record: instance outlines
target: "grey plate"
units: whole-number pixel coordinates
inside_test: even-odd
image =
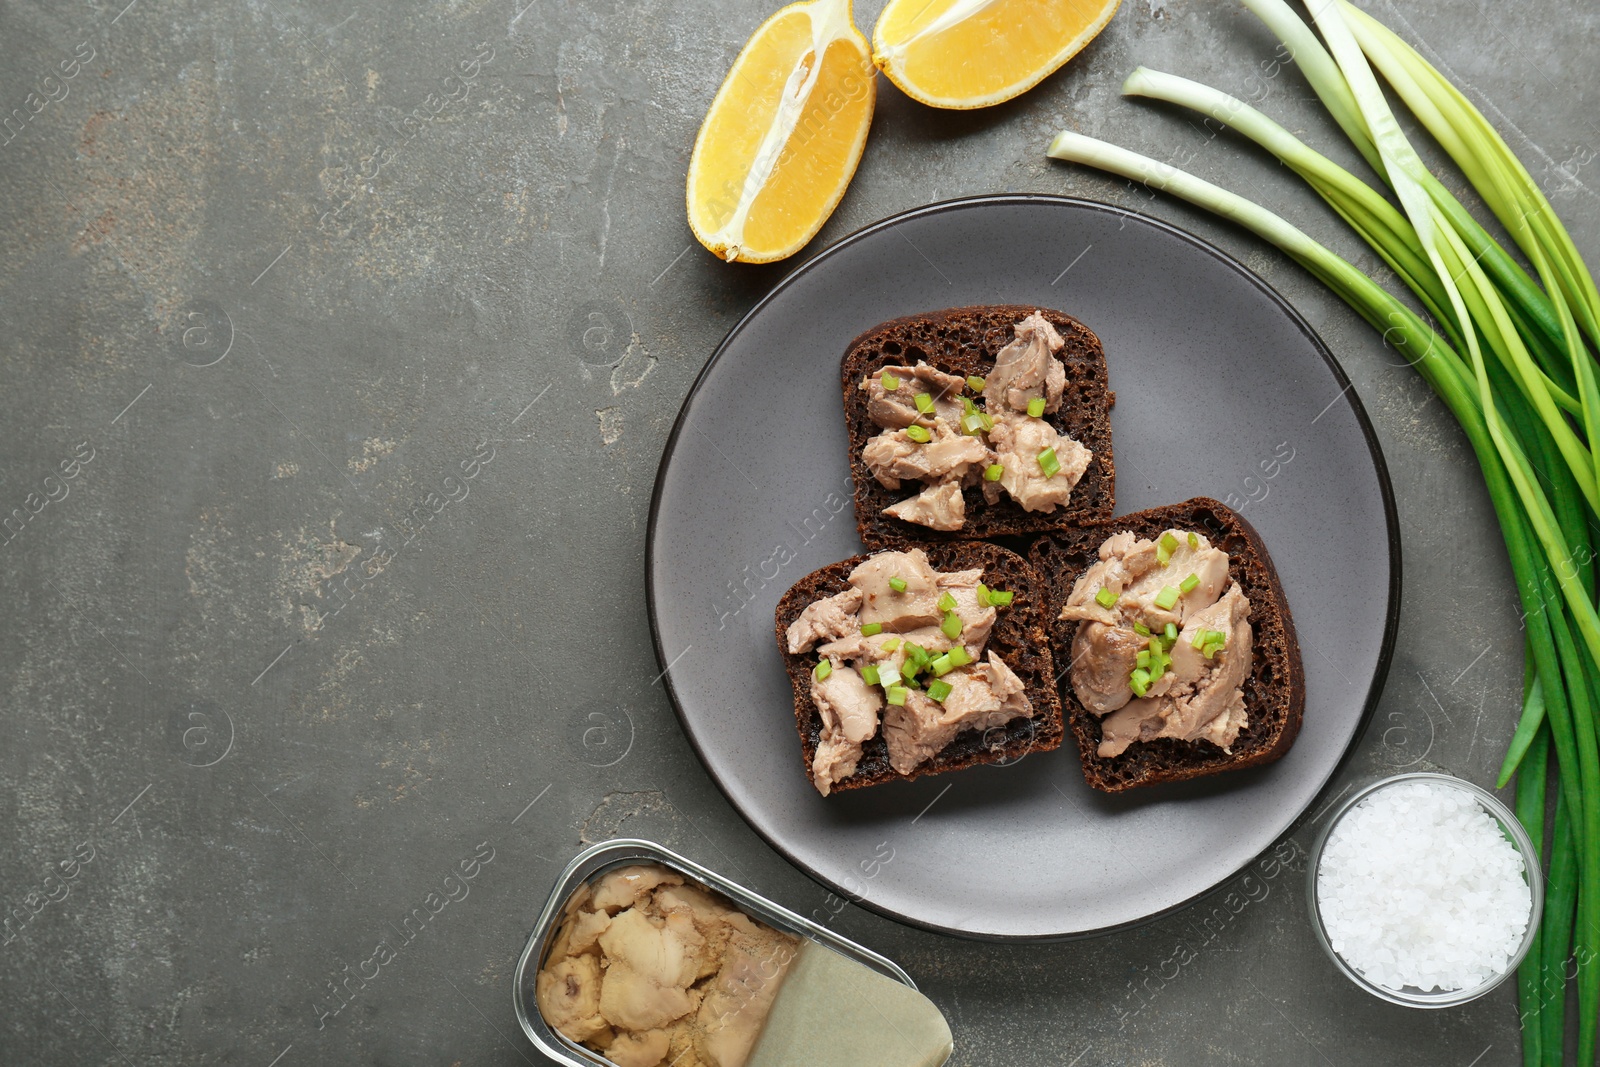
[[[1165,223],[1100,203],[1046,196],[995,196],[940,203],[882,221],[843,240],[790,274],[731,331],[693,386],[664,452],[648,531],[648,597],[656,649],[684,729],[715,781],[757,832],[801,869],[874,910],[921,927],[988,940],[1078,937],[1135,924],[1187,903],[1233,876],[1306,813],[1360,733],[1387,669],[1399,607],[1399,543],[1392,495],[1380,451],[1347,377],[1305,321],[1259,277],[1217,249]],[[960,304],[1035,303],[1076,315],[1102,338],[1116,400],[1113,417],[1119,513],[1206,495],[1232,503],[1259,529],[1281,574],[1301,642],[1308,690],[1304,726],[1291,752],[1269,767],[1110,798],[1087,789],[1073,745],[1009,765],[819,797],[804,776],[789,687],[774,640],[773,609],[785,589],[809,571],[862,551],[855,529],[837,372],[844,349],[857,334],[887,319]]]

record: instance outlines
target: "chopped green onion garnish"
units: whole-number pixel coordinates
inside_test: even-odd
[[[1136,669],[1130,675],[1130,687],[1136,696],[1142,697],[1147,693],[1151,680],[1148,670]]]
[[[1118,600],[1118,596],[1107,588],[1103,587],[1095,594],[1095,601],[1104,608],[1109,609],[1115,606]]]
[[[864,624],[861,628],[861,633],[865,636],[874,636],[882,631],[882,623],[875,623]]]
[[[907,699],[908,689],[904,686],[900,685],[896,685],[888,688],[886,692],[886,699],[889,704],[894,705],[901,706],[905,705]]]
[[[986,481],[995,482],[999,481],[1003,476],[1005,472],[1004,466],[998,462],[987,466],[984,473],[984,477]]]
[[[902,685],[909,689],[920,689],[921,685],[917,679],[913,677],[904,677],[902,680]]]
[[[951,693],[953,688],[949,683],[936,679],[927,686],[927,694],[931,700],[942,703]]]
[[[975,393],[982,393],[985,386],[985,378],[973,375],[966,376],[966,385]]]
[[[1200,629],[1191,642],[1193,647],[1200,651],[1205,658],[1210,659],[1214,657],[1215,653],[1226,647],[1226,633],[1222,631]]]
[[[1038,454],[1038,463],[1047,478],[1055,476],[1060,470],[1060,464],[1055,452],[1054,448],[1046,448]]]
[[[1165,586],[1158,592],[1153,601],[1154,605],[1161,610],[1168,611],[1175,606],[1179,597],[1179,590],[1173,586]]]
[[[980,582],[977,586],[976,591],[976,599],[980,607],[990,607],[990,602],[989,596],[990,592],[986,585]]]
[[[879,683],[886,688],[901,684],[901,672],[892,665],[885,665],[878,668]]]
[[[1157,555],[1158,563],[1162,566],[1167,566],[1173,553],[1179,547],[1179,543],[1170,531],[1162,534],[1157,543]]]
[[[940,627],[941,631],[952,641],[956,640],[960,637],[962,630],[962,621],[953,611],[947,611]]]
[[[919,411],[925,414],[931,413],[934,409],[934,403],[932,397],[926,393],[919,393],[915,395],[914,401],[915,405]]]
[[[972,662],[972,657],[966,650],[964,646],[958,645],[948,651],[945,655],[953,667],[958,667],[967,665]]]
[[[1045,407],[1045,400],[1041,397],[1037,397],[1030,400],[1027,406],[1027,413],[1030,417],[1037,418],[1041,417],[1044,413]]]
[[[1150,666],[1150,651],[1147,649],[1137,653],[1136,658],[1136,667],[1146,669]]]
[[[891,576],[888,583],[893,590],[898,593],[904,593],[908,585],[905,580],[898,576]]]
[[[960,399],[963,407],[963,415],[976,415],[978,410],[972,399],[963,395]]]
[[[864,665],[860,670],[860,674],[864,681],[870,686],[876,686],[880,684],[880,676],[878,667],[873,664]]]
[[[832,672],[832,665],[830,660],[824,659],[818,663],[814,669],[813,674],[815,679],[820,682],[829,677]]]
[[[1197,550],[1199,547],[1199,539],[1196,533],[1190,532],[1188,535],[1188,541],[1189,547],[1193,550]]]
[[[1186,594],[1190,592],[1199,585],[1200,580],[1197,574],[1191,573],[1180,584],[1179,589],[1182,594]]]
[[[936,605],[940,611],[949,612],[954,610],[957,605],[954,597],[947,591],[941,595]]]
[[[907,427],[905,432],[908,438],[912,441],[918,443],[928,443],[931,439],[931,435],[928,429],[918,424],[914,424]]]
[[[991,432],[994,428],[995,424],[993,418],[986,413],[980,413],[980,417],[983,427],[985,433]]]
[[[1170,647],[1176,642],[1178,635],[1178,629],[1174,623],[1168,622],[1165,627],[1163,635],[1165,647]]]
[[[917,673],[929,662],[929,655],[926,649],[916,643],[907,641],[906,646],[905,662],[911,667],[910,673]]]
[[[894,392],[898,387],[901,381],[894,375],[887,370],[882,373],[880,379],[880,383],[885,391]]]
[[[1013,598],[1013,593],[1009,591],[989,590],[989,602],[991,606],[1001,607],[1011,605]]]
[[[898,637],[892,637],[884,642],[880,646],[884,651],[893,652],[898,649],[901,639]]]
[[[1151,683],[1158,681],[1164,675],[1166,668],[1170,663],[1170,660],[1155,660],[1148,672],[1148,675]]]
[[[948,653],[936,657],[929,661],[928,667],[936,677],[941,677],[955,667]]]
[[[983,432],[983,426],[982,419],[978,413],[974,412],[963,415],[960,421],[963,430],[969,435],[975,436]]]
[[[1150,632],[1147,626],[1143,622],[1136,621],[1133,625],[1135,632],[1141,636],[1150,637]]]

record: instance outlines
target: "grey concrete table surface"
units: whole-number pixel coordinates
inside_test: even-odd
[[[1438,768],[1488,783],[1512,730],[1522,653],[1509,567],[1467,447],[1440,404],[1352,313],[1271,249],[1182,205],[1043,157],[1050,134],[1065,126],[1111,138],[1258,197],[1371,270],[1375,263],[1283,170],[1234,137],[1116,95],[1138,61],[1243,94],[1339,160],[1354,161],[1265,30],[1233,3],[1130,0],[1084,54],[1021,100],[972,114],[923,109],[882,81],[872,137],[850,192],[814,244],[788,265],[725,266],[693,243],[682,212],[684,170],[699,120],[736,51],[772,6],[504,0],[387,4],[364,0],[75,0],[0,5],[0,512],[14,516],[0,551],[5,610],[0,626],[0,893],[11,922],[0,950],[0,1063],[509,1064],[538,1061],[510,1014],[510,967],[554,874],[581,843],[622,834],[654,837],[803,912],[835,906],[823,890],[780,859],[730,809],[691,753],[659,684],[644,611],[643,552],[652,476],[677,409],[718,339],[789,267],[865,223],[936,199],[995,191],[1065,192],[1135,206],[1215,240],[1284,292],[1338,353],[1375,422],[1395,481],[1405,545],[1405,611],[1386,695],[1341,784],[1403,768]],[[901,961],[950,1018],[960,1065],[1520,1063],[1515,993],[1508,987],[1469,1007],[1426,1014],[1383,1005],[1348,986],[1319,953],[1305,919],[1303,828],[1271,863],[1202,904],[1133,932],[1067,945],[1000,946],[952,941],[842,906],[833,927]],[[1440,61],[1504,131],[1592,257],[1600,228],[1594,185],[1596,9],[1546,1],[1488,8],[1473,0],[1375,1],[1374,11]]]

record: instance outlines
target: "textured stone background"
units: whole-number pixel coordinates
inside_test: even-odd
[[[827,894],[768,850],[726,804],[693,757],[659,686],[644,613],[642,566],[650,487],[662,445],[687,388],[720,337],[790,266],[728,267],[693,245],[682,213],[683,175],[696,127],[730,60],[772,5],[749,3],[301,0],[11,0],[0,5],[0,115],[21,109],[0,150],[0,512],[55,495],[0,551],[0,895],[29,919],[0,950],[0,1061],[8,1063],[467,1064],[537,1062],[510,1013],[509,970],[551,878],[582,842],[625,833],[657,837],[805,913]],[[975,113],[936,113],[882,83],[873,136],[849,195],[806,255],[871,220],[943,197],[1015,190],[1075,193],[1137,207],[1209,237],[1281,288],[1338,353],[1375,422],[1394,477],[1405,540],[1406,604],[1385,700],[1340,784],[1402,768],[1437,768],[1488,782],[1511,731],[1521,660],[1509,570],[1464,440],[1421,382],[1350,313],[1273,250],[1192,210],[1043,157],[1062,125],[1107,136],[1260,198],[1370,268],[1335,218],[1257,150],[1155,107],[1118,100],[1117,85],[1136,62],[1197,77],[1244,96],[1341,160],[1355,163],[1262,26],[1230,2],[1127,0],[1102,38],[1023,100]],[[961,1065],[1519,1063],[1511,988],[1464,1009],[1408,1013],[1357,993],[1319,955],[1304,917],[1303,860],[1293,860],[1235,913],[1218,898],[1134,932],[1084,943],[1019,947],[952,942],[846,906],[832,925],[903,963],[952,1020]],[[1377,0],[1372,10],[1436,57],[1506,133],[1592,258],[1597,254],[1595,8],[1571,4]],[[450,904],[336,1016],[328,991],[480,845],[493,851],[463,899]],[[69,883],[44,880],[71,856],[93,856]],[[68,482],[44,480],[75,455],[91,457]]]

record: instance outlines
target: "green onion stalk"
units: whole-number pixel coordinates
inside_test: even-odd
[[[1600,637],[1591,528],[1600,530],[1600,393],[1594,359],[1600,344],[1600,292],[1565,228],[1522,164],[1476,108],[1408,44],[1345,0],[1329,0],[1314,15],[1321,38],[1280,0],[1243,0],[1281,39],[1332,117],[1400,206],[1251,107],[1219,91],[1178,76],[1137,68],[1123,91],[1193,109],[1233,128],[1281,160],[1369,245],[1417,300],[1422,315],[1336,254],[1261,206],[1163,163],[1069,131],[1054,138],[1048,155],[1101,169],[1174,195],[1241,225],[1275,245],[1341,297],[1419,372],[1460,423],[1473,449],[1501,527],[1524,615],[1527,645],[1522,713],[1498,777],[1502,788],[1516,777],[1516,810],[1549,861],[1543,925],[1518,977],[1527,1064],[1562,1064],[1568,962],[1576,960],[1578,1062],[1594,1063],[1600,1008]],[[1377,82],[1380,76],[1461,170],[1534,271],[1531,275],[1422,164]],[[1546,803],[1550,778],[1557,785],[1554,805]]]

